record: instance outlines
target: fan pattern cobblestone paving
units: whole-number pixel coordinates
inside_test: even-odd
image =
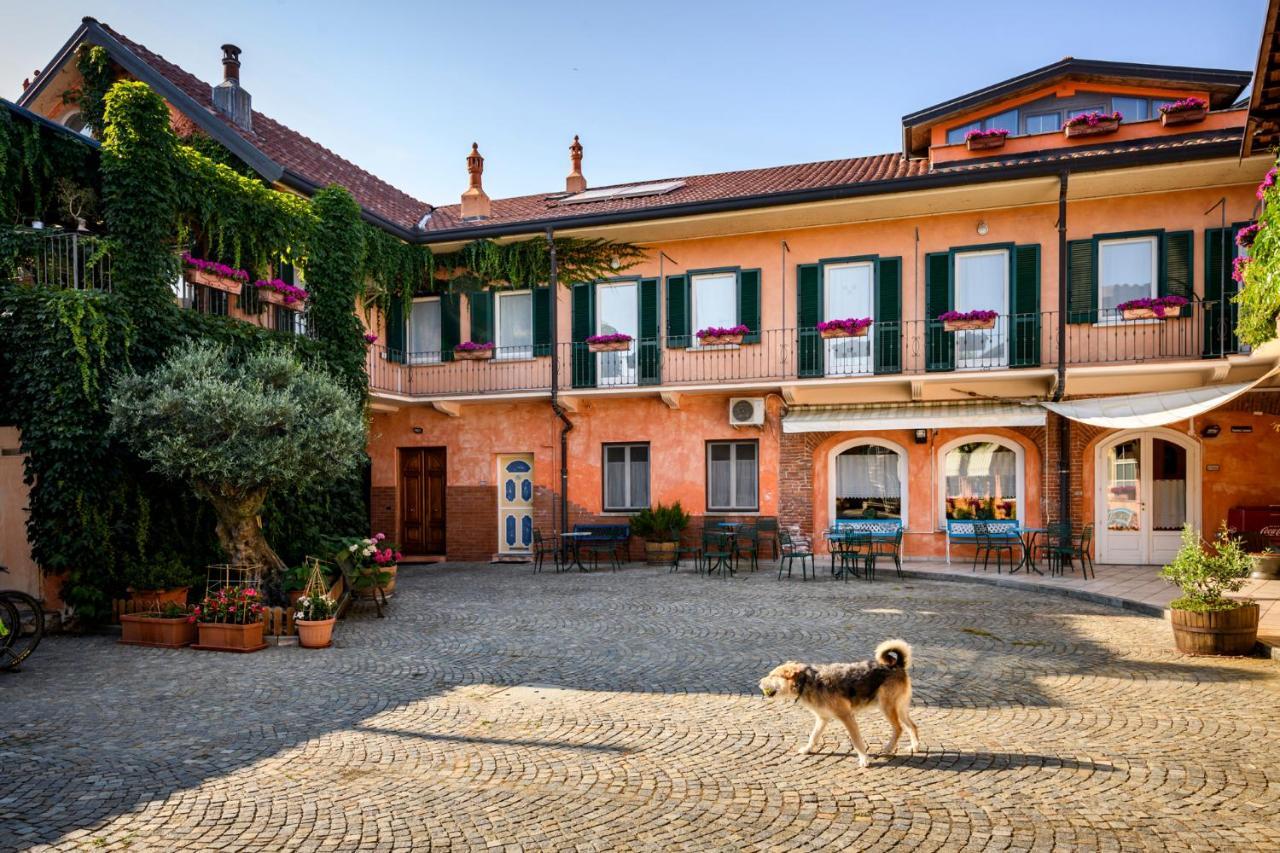
[[[48,638],[23,672],[0,679],[0,849],[127,850],[767,850],[1277,850],[1280,846],[1280,665],[1262,659],[1206,660],[1178,656],[1162,621],[1093,604],[1012,589],[917,580],[776,582],[768,570],[728,581],[631,565],[619,573],[533,575],[525,566],[404,567],[386,620],[363,611],[339,626],[334,648],[318,652],[283,646],[248,656],[122,647],[105,637]],[[914,709],[924,749],[859,768],[842,733],[831,726],[817,756],[798,756],[811,717],[794,703],[763,700],[754,684],[781,660],[860,660],[887,637],[904,637],[916,648]],[[861,718],[874,749],[887,736],[887,725],[874,709]]]

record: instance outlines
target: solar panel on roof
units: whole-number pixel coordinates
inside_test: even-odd
[[[665,194],[684,186],[685,182],[681,180],[675,180],[609,188],[591,189],[559,200],[559,204],[571,204],[595,202],[620,198],[631,198]]]

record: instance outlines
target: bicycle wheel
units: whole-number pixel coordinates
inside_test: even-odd
[[[23,592],[12,590],[0,591],[0,600],[6,603],[13,614],[13,623],[7,625],[10,634],[5,638],[3,652],[0,652],[0,667],[11,668],[18,666],[34,651],[41,641],[44,631],[44,616],[43,609],[35,598]]]
[[[17,609],[4,597],[0,595],[0,669],[8,668],[10,661],[9,649],[11,645],[17,641],[21,633],[21,621]]]

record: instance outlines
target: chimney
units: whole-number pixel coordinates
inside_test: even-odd
[[[215,108],[242,129],[252,132],[252,106],[250,94],[240,87],[240,48],[230,44],[224,44],[222,61],[224,78],[212,91]]]
[[[573,142],[570,147],[571,171],[566,180],[566,191],[570,193],[579,193],[587,190],[587,183],[581,168],[583,152],[583,146],[579,143],[579,136],[575,134]]]
[[[473,149],[466,159],[469,176],[469,188],[461,195],[461,215],[464,220],[477,220],[490,218],[491,210],[490,199],[484,191],[482,185],[482,176],[484,159],[478,151],[478,144],[473,142]]]

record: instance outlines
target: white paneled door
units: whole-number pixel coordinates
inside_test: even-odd
[[[498,455],[498,472],[499,494],[498,500],[499,554],[527,554],[531,550],[533,525],[533,454],[526,453]]]
[[[1200,472],[1198,443],[1185,436],[1166,429],[1124,433],[1099,444],[1096,459],[1095,525],[1098,562],[1126,564],[1165,564],[1178,552],[1182,526],[1187,523],[1198,529],[1200,525]]]

